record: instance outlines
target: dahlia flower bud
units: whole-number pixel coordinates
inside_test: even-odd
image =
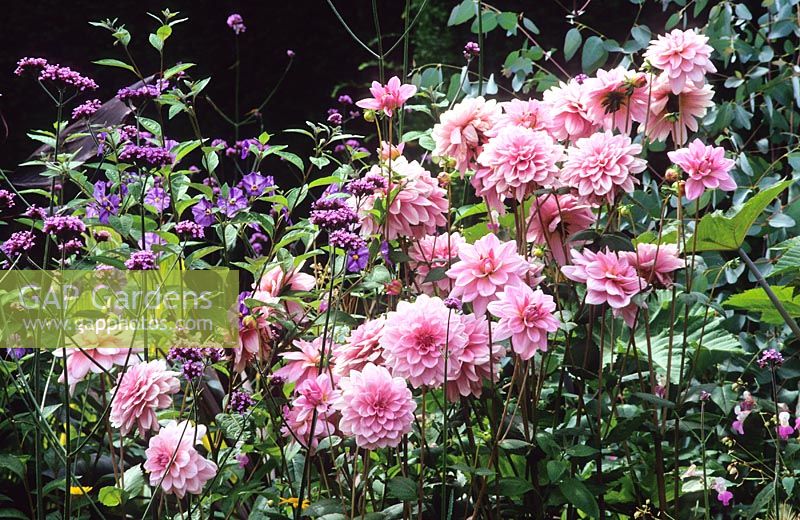
[[[376,119],[376,114],[374,110],[365,110],[363,114],[363,117],[365,121],[371,123],[375,121]]]
[[[685,193],[685,181],[679,181],[675,183],[676,190],[679,197],[683,197]]]
[[[400,280],[395,279],[390,282],[385,284],[386,293],[392,296],[397,296],[401,294],[402,290],[402,284]]]
[[[665,177],[664,177],[667,182],[672,183],[679,181],[682,177],[679,168],[673,166],[668,168],[665,173]]]
[[[443,171],[438,174],[437,179],[438,183],[440,187],[445,188],[450,184],[450,176],[447,172]]]

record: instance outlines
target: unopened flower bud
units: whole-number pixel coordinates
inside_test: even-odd
[[[364,111],[363,116],[365,121],[370,122],[370,123],[375,122],[376,118],[376,115],[374,110],[369,109]]]
[[[402,284],[399,279],[395,279],[390,282],[385,284],[386,293],[392,296],[397,296],[401,294],[402,290]]]
[[[665,179],[667,182],[672,183],[679,181],[681,178],[681,173],[678,167],[672,166],[666,170],[665,175]]]
[[[679,197],[683,197],[685,192],[685,181],[679,181],[675,183],[676,192]]]
[[[437,179],[440,187],[445,188],[450,184],[450,176],[446,171],[442,171],[438,174]]]

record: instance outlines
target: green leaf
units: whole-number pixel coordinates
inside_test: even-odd
[[[560,483],[559,488],[562,493],[572,505],[579,509],[592,518],[599,518],[599,508],[595,498],[582,481],[574,478],[569,478]]]
[[[547,476],[551,483],[555,483],[559,481],[568,468],[567,464],[563,461],[557,460],[549,460],[546,465]]]
[[[24,479],[25,471],[25,467],[18,457],[14,455],[8,454],[0,454],[0,469],[7,470],[13,473],[21,479]]]
[[[338,176],[332,175],[317,179],[313,181],[308,184],[309,189],[314,188],[319,186],[328,185],[343,181]]]
[[[108,507],[116,507],[122,503],[122,490],[114,486],[107,486],[99,489],[99,499],[102,504]]]
[[[177,74],[186,70],[196,65],[193,63],[182,63],[172,67],[168,69],[164,72],[164,79],[168,79]]]
[[[395,477],[388,482],[388,495],[403,501],[415,501],[418,497],[417,483],[412,479],[405,477]]]
[[[762,321],[769,324],[780,325],[784,323],[784,321],[772,303],[764,289],[758,287],[731,296],[724,302],[724,306],[751,312],[760,312]],[[789,315],[793,317],[800,317],[800,295],[794,295],[794,288],[790,286],[771,286],[771,288]]]
[[[564,47],[564,52],[565,58],[568,62],[573,57],[579,48],[582,42],[582,37],[580,31],[576,28],[571,28],[567,33],[565,38]]]
[[[154,48],[160,52],[162,52],[163,48],[163,40],[156,35],[151,33],[148,38],[149,42]]]
[[[512,477],[504,478],[499,481],[499,485],[500,493],[505,496],[520,496],[534,489],[532,484],[528,481],[520,478]]]
[[[736,208],[724,215],[718,212],[705,215],[698,224],[695,236],[687,238],[686,243],[696,251],[728,251],[738,249],[743,243],[748,231],[770,203],[795,181],[791,178],[761,191],[740,207]]]
[[[771,248],[783,252],[774,266],[772,271],[766,276],[771,277],[782,275],[788,272],[794,274],[800,273],[800,237],[794,237]]]
[[[501,28],[509,32],[516,31],[517,23],[517,14],[512,12],[501,12],[497,17],[497,21]]]
[[[768,483],[757,495],[749,509],[747,515],[747,519],[751,520],[761,513],[765,506],[771,502],[773,498],[776,487]]]
[[[679,23],[681,16],[680,12],[676,12],[670,16],[665,24],[665,30],[669,30],[676,26]]]
[[[130,71],[135,73],[135,69],[130,65],[126,63],[116,59],[102,59],[91,62],[98,65],[114,67],[122,68]]]
[[[160,27],[159,28],[156,33],[157,37],[162,40],[162,42],[166,40],[172,33],[172,27],[168,25],[164,25]]]
[[[590,74],[594,72],[598,68],[604,64],[608,56],[608,53],[604,46],[603,41],[599,36],[593,35],[588,38],[584,44],[581,58],[582,68],[585,73]]]
[[[447,23],[448,26],[452,26],[462,24],[473,18],[477,12],[477,3],[473,0],[463,0],[462,2],[453,8]]]

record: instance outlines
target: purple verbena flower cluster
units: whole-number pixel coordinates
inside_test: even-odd
[[[69,215],[59,215],[48,217],[44,220],[43,231],[45,233],[54,235],[64,240],[73,238],[86,230],[86,225],[80,218]]]
[[[73,109],[72,114],[72,119],[77,120],[83,118],[88,118],[94,114],[101,108],[102,104],[99,99],[93,99],[85,102]]]
[[[125,261],[125,266],[130,270],[152,270],[156,269],[156,254],[153,252],[148,250],[134,251],[128,260]]]
[[[387,188],[388,182],[384,176],[374,173],[367,173],[364,177],[350,181],[345,187],[345,191],[357,197],[361,197],[371,195],[377,190]]]
[[[134,104],[158,98],[169,86],[168,80],[160,79],[153,84],[148,84],[135,88],[127,87],[120,89],[117,93],[117,98],[124,102],[129,102]]]
[[[775,349],[769,349],[762,352],[759,358],[758,363],[761,368],[765,368],[768,366],[774,367],[778,367],[782,365],[784,360],[782,354]]]
[[[350,207],[345,199],[338,197],[322,197],[313,203],[310,219],[312,223],[329,232],[339,229],[343,229],[358,222],[358,217],[353,209]]]
[[[204,227],[197,222],[185,220],[178,223],[175,228],[176,233],[182,236],[191,238],[198,239],[204,238]]]
[[[17,67],[14,72],[18,77],[28,72],[39,72],[38,77],[39,81],[46,81],[54,83],[58,88],[73,87],[80,91],[91,90],[95,90],[99,87],[96,82],[90,78],[84,76],[68,67],[65,67],[58,64],[50,64],[45,58],[30,58],[26,57],[21,59],[17,62]]]
[[[227,25],[233,30],[236,35],[238,35],[246,31],[246,26],[244,25],[242,15],[235,13],[230,15],[227,19]]]
[[[32,232],[27,230],[13,233],[0,247],[4,254],[10,258],[15,258],[31,250],[35,245],[35,239]]]
[[[5,189],[0,189],[0,210],[9,209],[13,208],[15,205],[15,194]]]
[[[253,405],[255,401],[249,393],[244,391],[234,391],[230,396],[229,405],[230,409],[235,412],[244,415]]]
[[[142,146],[129,144],[119,153],[118,160],[121,162],[125,162],[148,166],[156,168],[162,167],[172,163],[173,158],[168,149],[154,146]]]
[[[480,54],[480,48],[477,42],[471,41],[466,43],[463,50],[463,54],[466,60],[470,60]]]

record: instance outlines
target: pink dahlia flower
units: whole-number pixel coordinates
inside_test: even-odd
[[[310,342],[300,339],[295,340],[292,344],[300,350],[285,352],[278,355],[286,362],[283,367],[274,372],[274,375],[280,377],[289,382],[295,382],[298,386],[304,381],[311,378],[315,378],[318,374],[321,357],[322,344],[323,338],[319,337]],[[325,345],[325,351],[327,352],[331,345]],[[332,348],[336,348],[335,344]]]
[[[96,333],[92,331],[88,331],[75,338],[75,343],[82,348],[53,349],[53,355],[62,358],[66,349],[66,364],[67,370],[66,375],[71,389],[91,373],[97,374],[110,371],[114,365],[124,366],[127,360],[128,365],[133,365],[139,361],[137,353],[141,352],[142,348],[124,348],[130,344],[130,339],[104,332]],[[60,375],[59,382],[65,382],[65,373]]]
[[[240,373],[244,371],[247,366],[254,361],[261,361],[269,359],[271,351],[268,341],[271,336],[271,332],[265,316],[261,315],[246,315],[240,322],[238,343],[233,349],[234,370]],[[271,296],[268,300],[275,300]],[[260,301],[266,301],[259,298],[256,298]],[[265,306],[260,309],[267,309]]]
[[[425,281],[432,269],[448,268],[452,262],[457,261],[459,249],[466,241],[457,231],[451,234],[445,233],[438,235],[427,235],[413,244],[408,253],[410,258],[409,267],[415,271],[416,275],[415,280],[421,291],[432,296],[436,290],[448,293],[450,289],[450,279],[446,277],[439,280],[429,282]]]
[[[453,157],[456,161],[456,169],[462,173],[473,167],[475,158],[479,155],[482,146],[487,140],[487,133],[493,128],[501,114],[500,106],[493,100],[486,101],[483,97],[465,99],[446,112],[441,115],[439,123],[434,126],[432,134],[436,147],[433,154],[439,157]]]
[[[159,427],[156,411],[170,406],[172,402],[171,395],[177,393],[180,388],[180,381],[176,378],[180,373],[167,370],[166,363],[163,359],[133,365],[123,374],[119,377],[117,385],[112,392],[114,396],[111,406],[110,419],[112,426],[119,428],[123,437],[137,427],[140,435],[143,439],[148,431],[157,431]]]
[[[526,285],[507,287],[498,296],[498,300],[490,303],[488,307],[489,312],[500,320],[493,332],[493,339],[501,340],[511,338],[512,349],[524,360],[530,360],[537,351],[547,352],[547,335],[558,330],[560,322],[554,315],[556,305],[551,295],[544,294],[541,290],[534,290]]]
[[[618,256],[617,253],[609,251],[595,253],[585,248],[582,252],[572,251],[572,258],[573,265],[561,267],[562,272],[571,280],[583,283],[587,285],[586,303],[593,305],[600,305],[606,303],[614,309],[621,309],[631,304],[633,296],[640,292],[646,286],[646,282],[638,276],[634,267],[630,265],[625,257]]]
[[[485,314],[488,303],[497,299],[497,293],[501,289],[523,283],[523,279],[529,272],[531,268],[530,264],[516,252],[516,245],[515,241],[501,242],[495,235],[490,233],[472,244],[463,244],[459,251],[460,261],[456,263],[446,272],[447,276],[454,280],[454,287],[449,296],[459,298],[464,302],[471,302],[475,313],[480,315]]]
[[[708,44],[708,37],[697,33],[692,29],[685,31],[678,29],[673,29],[670,33],[658,36],[656,40],[651,40],[649,47],[644,54],[644,58],[656,68],[664,71],[669,80],[670,87],[673,94],[677,94],[683,91],[688,83],[697,87],[701,87],[705,82],[706,73],[717,71],[710,58],[713,49]]]
[[[672,273],[685,266],[684,261],[680,258],[677,246],[673,244],[661,244],[639,243],[635,252],[628,251],[619,254],[627,259],[628,263],[634,267],[639,275],[648,283],[657,283],[663,287],[668,287],[672,285],[673,278]]]
[[[526,101],[516,99],[510,100],[512,101],[500,103],[504,113],[498,117],[495,126],[486,134],[490,137],[494,137],[501,128],[512,126],[527,128],[533,130],[547,130],[550,120],[549,107],[541,101],[530,99]]]
[[[531,204],[526,237],[529,242],[546,245],[551,255],[559,265],[567,264],[569,251],[565,245],[571,235],[589,228],[596,220],[592,207],[571,194],[545,194],[537,197]]]
[[[503,354],[503,348],[496,344],[489,346],[489,330],[488,321],[484,315],[466,314],[460,316],[467,342],[462,350],[451,354],[448,360],[448,381],[446,385],[446,394],[448,399],[453,402],[458,401],[461,396],[470,396],[481,397],[484,379],[497,381],[499,377],[499,364]]]
[[[353,436],[357,445],[365,449],[372,449],[398,446],[403,436],[411,431],[416,405],[404,379],[400,377],[393,377],[386,368],[369,363],[360,371],[354,371],[340,381],[341,396],[334,405],[341,411],[340,428],[343,434]]]
[[[597,124],[588,113],[588,102],[585,82],[582,84],[572,79],[567,83],[562,82],[544,92],[543,97],[544,102],[548,107],[551,120],[549,126],[551,134],[559,141],[569,140],[573,141],[591,135],[598,128]]]
[[[459,316],[448,309],[440,298],[432,297],[422,294],[413,303],[406,301],[399,302],[397,310],[388,314],[381,342],[384,352],[385,365],[391,369],[393,375],[404,378],[415,388],[423,386],[438,387],[445,381],[445,348],[451,353],[462,351],[466,344],[463,325]]]
[[[619,192],[631,193],[638,181],[634,176],[646,169],[646,161],[636,156],[642,152],[641,145],[632,143],[627,135],[614,135],[608,130],[577,141],[575,145],[568,149],[568,155],[561,174],[561,179],[564,183],[577,189],[580,196],[596,204],[608,203],[613,204]]]
[[[332,413],[317,414],[316,420],[314,420],[313,410],[311,413],[299,407],[291,407],[286,406],[283,408],[284,424],[281,429],[282,436],[290,437],[299,443],[302,447],[309,447],[309,441],[312,448],[316,448],[321,440],[335,434],[337,430],[335,420]],[[312,422],[313,424],[313,436],[312,433]]]
[[[386,231],[384,239],[393,240],[401,236],[419,238],[436,233],[436,228],[446,224],[446,214],[448,210],[447,192],[440,187],[436,179],[416,161],[408,162],[403,156],[391,162],[392,175],[400,178],[397,182],[392,182],[387,189],[379,190],[365,199],[359,208],[361,223],[361,233],[366,236],[374,234],[383,234],[385,225]],[[390,200],[386,223],[378,220],[371,212],[378,198],[384,199],[384,206],[387,196]],[[386,175],[385,164],[383,169],[374,165],[369,174]]]
[[[596,77],[588,79],[585,83],[587,112],[591,120],[599,124],[606,130],[616,129],[625,134],[629,134],[632,128],[632,121],[641,123],[646,120],[648,108],[648,92],[646,75],[640,73],[630,72],[621,66],[607,71],[600,69],[596,72]]]
[[[353,370],[362,370],[367,363],[373,363],[379,365],[384,364],[383,350],[380,344],[386,321],[386,317],[379,317],[365,322],[352,331],[341,345],[336,345],[333,350],[334,367],[333,372],[336,376],[347,376]]]
[[[165,494],[174,494],[179,498],[183,498],[186,493],[195,494],[200,494],[206,482],[214,477],[218,471],[215,463],[206,459],[193,447],[203,439],[206,434],[206,428],[202,425],[192,426],[187,420],[180,423],[173,421],[160,430],[158,434],[150,439],[148,448],[145,452],[146,460],[143,467],[149,474],[149,481],[151,486],[160,486]]]
[[[729,174],[736,161],[725,158],[725,150],[721,147],[715,147],[708,145],[704,145],[700,139],[694,139],[687,148],[683,148],[668,153],[669,159],[679,166],[688,176],[685,185],[685,193],[688,200],[694,200],[700,197],[706,189],[720,189],[724,191],[733,191],[738,187]]]
[[[360,108],[378,111],[383,111],[389,117],[393,117],[393,112],[404,105],[408,99],[414,96],[417,90],[416,86],[409,84],[401,84],[399,77],[395,76],[389,79],[387,85],[382,85],[377,81],[373,81],[370,91],[373,97],[360,100],[355,103]]]
[[[521,201],[534,190],[544,187],[550,187],[555,184],[558,171],[556,163],[561,161],[563,154],[563,147],[555,142],[547,132],[537,131],[522,127],[511,126],[500,129],[496,137],[490,139],[478,157],[478,164],[491,170],[490,174],[482,179],[484,189],[492,189],[500,196],[504,196]]]
[[[314,277],[299,271],[303,268],[302,264],[295,267],[289,272],[285,273],[280,265],[273,267],[262,276],[255,288],[253,299],[270,303],[277,303],[280,296],[286,291],[309,291],[315,287],[316,281]],[[301,319],[304,314],[303,306],[299,303],[294,301],[288,301],[284,304],[288,314],[296,321]],[[270,315],[271,310],[268,306],[257,309],[266,316]]]
[[[675,144],[680,145],[688,141],[688,131],[696,132],[699,127],[698,121],[704,117],[710,107],[715,106],[712,100],[714,93],[713,88],[708,84],[698,87],[688,85],[677,95],[672,93],[668,79],[663,74],[654,81],[651,92],[650,115],[642,125],[647,136],[656,141],[665,141],[671,135]]]

